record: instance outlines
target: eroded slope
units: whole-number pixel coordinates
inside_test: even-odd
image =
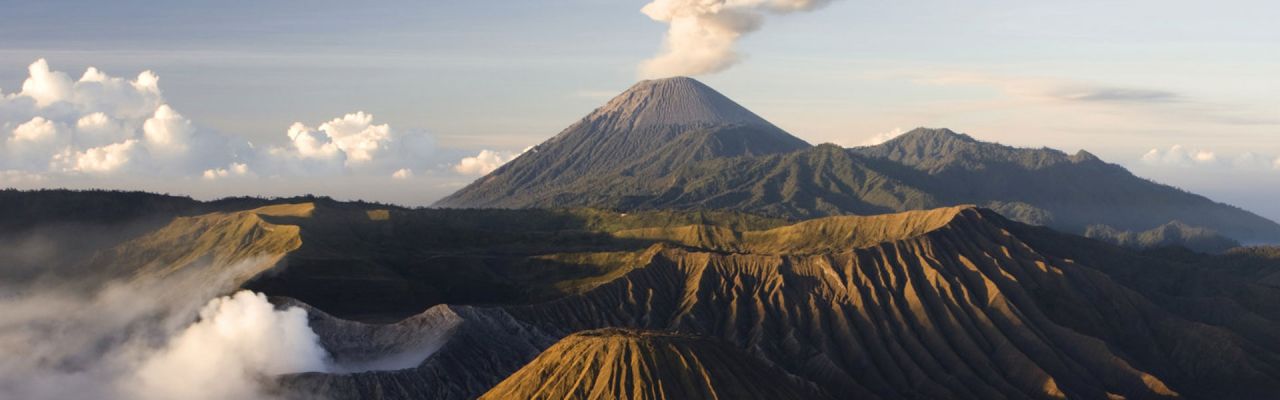
[[[576,333],[561,340],[518,371],[484,394],[479,399],[798,399],[822,399],[826,397],[792,380],[784,373],[722,342],[701,337],[655,332],[615,329],[602,329]]]
[[[753,248],[746,232],[770,230],[726,229],[712,240],[668,234],[681,229],[658,229],[633,269],[611,282],[546,303],[499,307],[447,307],[461,319],[443,345],[417,368],[373,374],[296,376],[285,379],[289,387],[322,387],[342,398],[413,398],[427,392],[441,398],[469,398],[488,391],[556,341],[580,331],[612,327],[661,331],[717,338],[825,393],[840,398],[932,398],[987,399],[1010,398],[1264,398],[1280,387],[1280,358],[1274,340],[1277,336],[1277,288],[1219,278],[1197,287],[1198,267],[1146,257],[1102,243],[1017,224],[986,210],[963,207],[888,217],[910,219],[898,225],[922,227],[857,241],[858,233],[881,230],[838,225],[842,223],[875,225],[875,219],[827,219],[773,229],[798,231],[770,236],[793,245]],[[1247,290],[1230,302],[1197,291]],[[845,238],[811,245],[809,237]]]

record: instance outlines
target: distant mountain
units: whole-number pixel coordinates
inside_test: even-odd
[[[850,151],[870,158],[878,170],[933,195],[944,204],[978,204],[988,206],[1013,218],[1027,222],[1051,226],[1068,232],[1083,233],[1090,225],[1105,224],[1122,231],[1147,231],[1177,220],[1189,227],[1208,228],[1231,238],[1247,242],[1259,241],[1280,242],[1280,225],[1239,208],[1215,202],[1205,197],[1137,177],[1118,165],[1107,163],[1084,150],[1072,155],[1051,149],[1026,149],[982,142],[946,129],[925,129],[921,128],[877,146],[855,148]]]
[[[793,219],[845,214],[872,214],[964,204],[980,204],[1022,222],[1051,226],[1068,232],[1084,233],[1090,225],[1105,224],[1121,232],[1144,232],[1176,220],[1195,228],[1206,228],[1243,242],[1280,242],[1280,225],[1252,213],[1187,192],[1136,177],[1119,165],[1109,164],[1084,151],[1071,155],[1052,149],[1025,149],[984,142],[947,129],[916,129],[880,145],[846,149],[828,144],[811,147],[689,77],[641,82],[568,129],[497,170],[435,204],[444,208],[527,208],[589,207],[628,210],[651,209],[727,209]]]
[[[1180,221],[1174,221],[1150,230],[1139,232],[1121,231],[1106,225],[1091,225],[1085,231],[1084,236],[1109,242],[1118,245],[1140,249],[1146,249],[1173,246],[1182,246],[1194,251],[1209,253],[1220,253],[1240,246],[1239,242],[1223,236],[1212,230],[1190,226]]]
[[[703,337],[657,332],[610,328],[576,333],[565,338],[483,395],[479,399],[633,399],[637,400],[686,399],[828,399],[823,395],[792,380],[784,371],[778,370],[724,342]]]
[[[519,208],[537,205],[564,206],[585,194],[624,191],[615,180],[621,178],[644,187],[631,190],[644,192],[658,188],[645,178],[670,175],[674,170],[709,159],[786,153],[810,147],[807,143],[787,133],[698,81],[688,78],[677,77],[640,82],[555,136],[477,181],[435,204],[442,207],[490,207]]]

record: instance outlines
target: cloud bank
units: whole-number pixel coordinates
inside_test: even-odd
[[[813,10],[827,4],[831,0],[654,0],[641,8],[642,13],[654,20],[668,25],[662,49],[658,55],[643,62],[639,68],[640,76],[647,78],[657,78],[681,75],[696,75],[720,72],[740,61],[741,56],[735,49],[736,43],[742,36],[760,29],[766,16]]]
[[[90,66],[78,78],[53,68],[45,59],[31,63],[18,93],[0,92],[0,185],[36,187],[76,181],[78,186],[113,186],[112,182],[130,182],[126,187],[176,188],[188,186],[215,181],[247,187],[260,180],[281,183],[315,182],[338,176],[367,181],[382,179],[388,184],[414,179],[459,180],[494,169],[514,156],[510,153],[494,150],[461,160],[445,158],[457,153],[438,150],[434,138],[424,131],[396,129],[363,110],[312,123],[299,121],[280,128],[279,144],[255,145],[235,135],[203,128],[165,100],[157,73],[144,71],[129,79],[114,76]]]
[[[309,326],[305,311],[299,308],[277,309],[261,294],[244,291],[220,298],[217,293],[233,286],[234,276],[259,261],[251,260],[244,263],[193,269],[160,280],[142,279],[107,281],[85,274],[56,278],[54,273],[32,283],[0,283],[0,354],[0,398],[42,400],[79,398],[120,399],[267,399],[263,378],[284,373],[331,370],[328,355]]]
[[[1192,149],[1176,144],[1165,150],[1154,148],[1144,153],[1140,159],[1144,165],[1156,167],[1173,167],[1182,168],[1197,167],[1260,171],[1273,170],[1280,171],[1280,156],[1274,156],[1251,152],[1242,153],[1233,157],[1220,157],[1217,152],[1205,149]]]

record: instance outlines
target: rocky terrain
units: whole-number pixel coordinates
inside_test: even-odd
[[[421,300],[421,311],[393,324],[355,322],[328,314],[326,307],[344,311],[343,304],[316,307],[280,296],[280,305],[304,305],[325,348],[349,370],[281,376],[275,390],[286,397],[322,393],[333,398],[472,398],[488,393],[578,389],[517,378],[522,368],[582,368],[550,363],[557,351],[574,345],[578,332],[614,328],[705,338],[734,348],[732,354],[700,357],[750,357],[763,368],[781,370],[798,391],[839,398],[1264,398],[1280,385],[1280,286],[1258,276],[1276,276],[1280,268],[1267,251],[1237,252],[1222,256],[1149,254],[1011,221],[987,209],[963,206],[876,216],[829,217],[789,224],[732,214],[687,215],[669,212],[625,214],[590,211],[483,211],[509,214],[486,218],[479,211],[358,209],[301,204],[248,212],[303,241],[301,246],[269,247],[284,253],[275,266],[244,283],[272,295],[359,292],[369,282],[334,274],[334,267],[307,268],[316,259],[307,242],[328,247],[374,231],[380,247],[342,247],[343,260],[377,260],[392,271],[415,258],[378,258],[397,246],[418,247],[429,260],[432,247],[470,239],[486,253],[455,252],[450,256],[483,258],[395,278],[405,286],[440,285],[468,288],[468,292]],[[262,257],[260,251],[205,252],[206,247],[165,245],[158,238],[185,240],[181,234],[153,234],[126,243],[117,249],[172,249],[163,259]],[[259,249],[263,243],[283,243],[259,229],[243,229],[255,224],[207,224],[200,235]],[[379,322],[404,306],[356,296],[343,299],[369,308]],[[200,220],[253,221],[242,213],[224,213],[176,221],[158,232],[173,232]],[[647,361],[627,361],[618,374],[642,374]],[[597,394],[646,389],[600,384]],[[536,268],[529,260],[559,260],[561,268]],[[680,388],[733,393],[734,388],[714,385]],[[497,278],[519,276],[525,286],[505,286]],[[347,264],[353,275],[374,264]],[[659,379],[680,379],[696,369]],[[382,237],[408,237],[399,244]]]

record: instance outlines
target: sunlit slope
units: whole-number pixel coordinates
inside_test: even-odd
[[[447,306],[461,321],[442,347],[418,368],[355,376],[322,374],[290,378],[291,386],[320,386],[342,398],[415,398],[430,392],[437,398],[471,398],[492,389],[558,340],[585,330],[618,327],[716,338],[832,397],[897,399],[1146,398],[1267,398],[1280,386],[1280,293],[1274,285],[1254,283],[1252,276],[1272,276],[1280,266],[1263,263],[1234,269],[1220,269],[1144,256],[1116,246],[1019,224],[982,208],[958,207],[865,218],[829,218],[764,229],[718,227],[712,240],[701,234],[681,237],[679,225],[658,229],[621,229],[614,234],[642,232],[648,245],[618,279],[546,302],[521,305],[470,307]],[[769,231],[777,243],[752,244]]]
[[[315,208],[311,203],[301,204],[268,206],[239,212],[220,212],[192,217],[178,217],[162,228],[97,254],[89,263],[112,276],[130,276],[134,279],[162,279],[178,273],[194,273],[227,278],[235,286],[274,266],[287,254],[302,246],[300,228],[295,225],[271,223],[263,218],[280,217],[307,218]]]
[[[821,399],[825,397],[793,380],[787,374],[743,353],[738,349],[716,340],[676,334],[615,329],[604,329],[576,333],[563,339],[483,395],[481,399],[734,399]]]
[[[836,252],[871,246],[880,243],[902,240],[921,235],[948,225],[959,213],[973,209],[972,205],[871,216],[843,216],[820,218],[766,230],[742,231],[711,225],[693,225],[678,227],[633,229],[613,232],[616,237],[670,242],[686,246],[710,250],[744,253],[783,254],[804,254]]]

